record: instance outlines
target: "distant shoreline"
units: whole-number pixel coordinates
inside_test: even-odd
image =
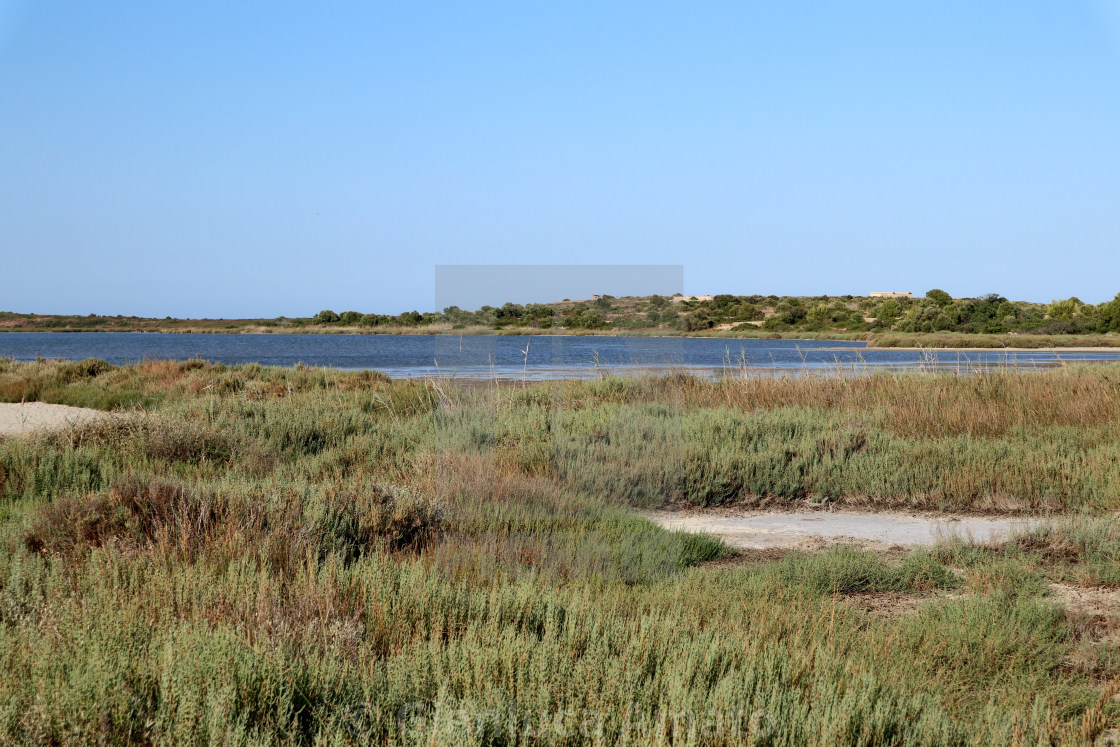
[[[169,334],[291,334],[505,336],[589,336],[798,340],[833,340],[865,343],[869,348],[985,350],[999,349],[1014,352],[1036,349],[1120,348],[1120,296],[1095,306],[1072,298],[1045,304],[1009,300],[995,293],[975,298],[955,298],[936,288],[919,299],[910,294],[821,296],[731,295],[679,296],[594,296],[590,299],[480,307],[472,312],[452,305],[440,311],[406,311],[396,315],[324,309],[312,316],[287,317],[195,318],[41,314],[0,311],[0,332],[149,332]]]
[[[662,339],[683,338],[702,338],[732,340],[762,340],[809,341],[832,340],[840,342],[864,343],[866,349],[921,351],[936,353],[966,353],[997,352],[1018,353],[1043,352],[1096,352],[1120,347],[1120,337],[1106,337],[1098,335],[1070,335],[1070,344],[1055,344],[1054,336],[1038,336],[1039,345],[1000,345],[1008,335],[955,335],[912,333],[907,335],[841,332],[763,332],[744,334],[735,330],[707,330],[691,331],[615,329],[609,330],[518,328],[490,329],[477,327],[464,329],[398,328],[303,327],[294,329],[246,326],[233,329],[192,328],[154,329],[62,329],[0,328],[0,340],[3,334],[73,334],[80,333],[103,334],[204,334],[227,335],[251,334],[274,335],[436,336],[581,337],[624,337]],[[1026,335],[1014,335],[1016,344],[1032,338]],[[962,344],[944,344],[948,336]],[[1085,339],[1092,339],[1099,344],[1085,345]],[[916,344],[892,344],[901,341]],[[930,344],[921,344],[926,339]]]
[[[69,334],[84,333],[177,334],[250,334],[295,335],[317,334],[326,335],[398,336],[403,335],[426,336],[535,336],[550,337],[579,336],[672,338],[689,337],[732,339],[838,340],[843,341],[870,342],[872,335],[868,333],[787,331],[781,332],[760,331],[754,334],[745,334],[727,330],[702,330],[690,331],[662,329],[584,329],[521,327],[505,327],[500,329],[477,327],[460,329],[425,327],[337,327],[308,326],[293,328],[259,327],[247,325],[236,329],[224,328],[187,328],[117,329],[32,328],[0,327],[0,334],[31,333]]]

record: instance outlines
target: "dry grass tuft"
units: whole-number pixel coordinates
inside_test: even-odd
[[[308,556],[327,557],[335,554],[349,563],[374,550],[419,552],[437,540],[446,523],[443,505],[404,489],[376,485],[342,491],[327,489],[305,497],[292,492],[267,498],[258,496],[238,500],[222,493],[201,492],[171,481],[125,476],[115,481],[107,493],[57,500],[36,511],[22,540],[32,553],[67,556],[81,555],[91,549],[113,545],[134,553],[149,551],[187,558],[233,558],[254,547],[261,560],[288,574],[294,573]]]

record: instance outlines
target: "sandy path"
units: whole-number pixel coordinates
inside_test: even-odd
[[[855,544],[867,546],[910,545],[928,545],[953,536],[980,541],[1004,538],[1014,531],[1032,526],[1031,520],[1019,518],[983,518],[967,516],[924,516],[879,512],[749,513],[737,515],[690,512],[650,512],[648,516],[667,529],[709,533],[720,537],[733,546],[752,549],[783,548],[815,549],[834,544]]]
[[[97,418],[107,416],[105,412],[93,409],[35,402],[26,403],[0,403],[0,435],[21,435],[35,431],[62,428]]]

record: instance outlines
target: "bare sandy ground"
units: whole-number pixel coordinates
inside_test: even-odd
[[[813,550],[841,544],[850,544],[878,548],[894,546],[930,545],[940,540],[955,537],[977,541],[1001,540],[1016,530],[1029,528],[1033,523],[1029,519],[1000,517],[989,518],[959,515],[920,515],[884,512],[821,512],[809,513],[743,512],[739,514],[723,512],[717,514],[677,511],[659,511],[646,514],[666,529],[706,533],[718,536],[733,546],[749,549],[766,549],[777,548]]]
[[[85,408],[35,402],[27,403],[0,403],[0,435],[19,436],[37,431],[63,428],[106,416],[106,412]]]

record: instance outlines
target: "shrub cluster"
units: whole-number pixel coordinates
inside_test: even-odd
[[[192,559],[201,555],[232,558],[255,548],[259,560],[291,575],[308,555],[322,559],[335,556],[351,562],[374,550],[418,552],[439,538],[446,522],[442,505],[400,487],[373,485],[343,490],[289,491],[272,495],[232,495],[226,492],[203,492],[179,482],[123,475],[104,493],[58,499],[40,508],[32,517],[23,542],[30,552],[69,555],[112,544],[134,552],[153,548]]]

